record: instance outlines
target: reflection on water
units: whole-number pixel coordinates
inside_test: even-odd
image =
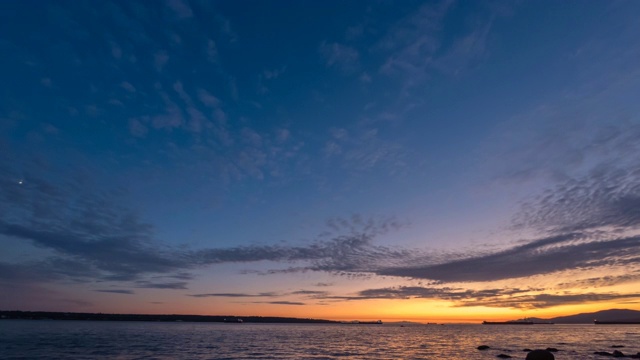
[[[458,325],[435,326],[359,325],[273,324],[165,323],[129,322],[50,321],[4,320],[0,322],[0,359],[29,359],[36,358],[59,359],[138,359],[142,358],[155,359],[495,359],[499,353],[509,354],[515,359],[525,359],[526,353],[521,350],[552,347],[559,348],[555,359],[598,359],[594,351],[612,351],[611,345],[625,345],[620,349],[626,354],[640,353],[640,326],[596,326],[592,325],[510,326]],[[489,345],[491,349],[479,352],[476,347],[483,344]]]

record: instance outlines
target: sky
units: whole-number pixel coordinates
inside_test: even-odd
[[[640,24],[640,1],[312,1],[308,0],[24,1],[0,1],[0,310],[288,316],[318,318],[472,322],[533,316],[547,317],[614,308],[640,309]]]

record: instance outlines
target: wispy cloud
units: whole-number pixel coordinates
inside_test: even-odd
[[[179,0],[166,0],[166,4],[174,13],[177,17],[181,18],[189,18],[193,16],[193,12],[187,1]]]
[[[416,81],[424,80],[435,53],[441,44],[440,35],[443,19],[451,5],[452,1],[440,1],[442,2],[424,4],[412,14],[403,19],[390,29],[388,33],[381,39],[377,48],[390,53],[380,70],[388,75],[399,74],[406,75],[408,80],[412,78]]]
[[[640,260],[640,237],[621,238],[607,241],[598,241],[580,242],[586,238],[576,233],[539,239],[503,251],[435,264],[391,268],[378,271],[377,274],[399,276],[420,279],[428,279],[446,282],[483,282],[526,277],[556,272],[569,269],[586,268],[609,265],[621,261],[631,263]]]
[[[351,170],[360,171],[367,171],[379,167],[385,167],[391,174],[401,173],[407,166],[406,162],[407,152],[401,145],[387,140],[380,136],[378,128],[372,127],[359,127],[351,131],[344,128],[333,128],[329,130],[330,136],[326,142],[323,150],[324,154],[327,159],[339,159],[343,161],[343,166]]]
[[[141,281],[136,281],[136,287],[141,288],[162,289],[183,290],[187,289],[187,282],[183,281],[177,282],[163,282]]]
[[[98,292],[109,293],[122,294],[131,295],[135,293],[131,290],[113,289],[99,289],[94,291]]]
[[[169,56],[167,52],[167,51],[162,50],[157,52],[154,55],[154,65],[157,71],[161,72],[169,60]]]
[[[250,294],[246,293],[211,293],[195,294],[191,294],[187,296],[202,298],[203,297],[219,297],[240,298],[263,297],[278,297],[283,296],[278,294],[269,292],[269,293]]]
[[[459,306],[480,306],[506,308],[505,307],[520,309],[538,309],[549,308],[562,305],[566,305],[581,304],[597,302],[631,299],[640,299],[640,293],[630,293],[611,292],[607,293],[584,293],[574,294],[570,293],[548,294],[542,294],[515,296],[508,298],[500,298],[479,300],[460,304]]]
[[[640,293],[621,293],[603,292],[573,293],[565,291],[559,292],[550,292],[544,289],[528,288],[495,288],[476,290],[460,288],[442,287],[398,286],[399,287],[378,288],[362,290],[352,295],[340,296],[328,294],[316,297],[319,299],[341,301],[379,300],[398,300],[423,299],[449,301],[456,307],[476,307],[480,306],[502,308],[527,309],[538,309],[549,308],[561,305],[581,304],[595,302],[640,298]]]
[[[494,17],[509,15],[507,11],[496,6],[487,5],[485,11],[479,12],[478,17],[469,22],[459,33],[448,32],[446,37],[443,30],[448,17],[459,10],[459,4],[449,0],[444,0],[424,4],[392,26],[373,48],[372,52],[380,52],[385,56],[385,60],[379,68],[379,72],[401,83],[400,98],[409,98],[414,90],[438,74],[456,75],[485,59],[490,53],[487,45]]]
[[[330,67],[335,66],[344,71],[350,72],[358,68],[359,62],[359,53],[356,49],[349,46],[338,43],[330,43],[324,42],[320,45],[319,50],[326,62],[326,65]]]
[[[306,305],[306,304],[302,302],[284,301],[273,301],[271,302],[258,302],[256,303],[261,303],[277,305],[286,305],[299,306]]]
[[[399,286],[397,287],[379,288],[363,290],[358,292],[352,296],[327,296],[328,299],[361,300],[382,299],[410,299],[414,298],[435,299],[457,301],[478,300],[500,296],[512,296],[516,294],[531,292],[531,289],[500,289],[470,290],[461,288],[439,287],[441,288],[414,286]]]
[[[609,232],[613,229],[622,230],[636,229],[640,224],[640,166],[617,168],[613,166],[600,166],[589,172],[587,176],[577,179],[569,179],[544,192],[539,196],[523,204],[522,209],[516,216],[514,220],[514,228],[533,228],[540,231],[550,231],[558,233],[576,231],[583,231],[609,227]]]

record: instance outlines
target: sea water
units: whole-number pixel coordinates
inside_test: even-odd
[[[63,321],[27,320],[0,320],[0,359],[346,359],[495,359],[498,354],[510,355],[515,359],[523,359],[527,356],[523,349],[556,348],[555,359],[607,359],[592,353],[596,351],[621,351],[626,354],[640,353],[640,325],[399,325],[393,324],[371,325],[313,324],[248,324],[202,323]],[[476,349],[480,345],[489,345],[490,349],[482,351]]]

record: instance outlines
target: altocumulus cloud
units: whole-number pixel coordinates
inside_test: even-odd
[[[328,238],[321,236],[305,246],[261,245],[211,249],[189,250],[161,246],[154,237],[153,226],[144,222],[130,209],[116,205],[117,193],[88,188],[78,181],[52,182],[34,172],[19,183],[17,175],[6,171],[0,178],[0,211],[0,235],[29,241],[34,246],[50,250],[50,256],[38,262],[20,264],[8,263],[1,264],[7,271],[25,280],[40,282],[55,279],[118,281],[127,281],[137,288],[184,289],[191,277],[188,270],[223,263],[250,263],[260,261],[285,262],[306,262],[297,271],[361,272],[370,270],[371,263],[391,264],[408,256],[409,252],[373,245],[374,238],[400,227],[400,223],[393,219],[364,219],[358,215],[348,219],[333,219],[327,223],[332,231],[344,233]],[[157,281],[159,275],[179,281]]]
[[[640,219],[636,204],[640,197],[639,170],[631,167],[624,170],[595,172],[583,180],[571,180],[527,204],[516,218],[520,225],[548,229],[547,236],[521,242],[510,248],[487,254],[460,254],[452,259],[419,251],[375,245],[375,237],[400,229],[403,224],[394,219],[365,218],[357,215],[347,219],[329,219],[326,225],[333,235],[324,234],[307,244],[299,246],[261,245],[191,250],[159,246],[151,225],[144,222],[131,210],[113,203],[114,192],[86,190],[79,181],[52,182],[34,172],[19,182],[17,174],[6,171],[0,177],[0,234],[29,241],[35,246],[50,250],[51,256],[29,263],[1,263],[3,273],[24,282],[39,282],[69,279],[76,281],[128,281],[132,287],[183,290],[192,278],[190,270],[223,263],[250,263],[265,261],[300,265],[267,273],[317,271],[339,274],[370,274],[432,280],[442,283],[465,282],[487,282],[552,273],[565,270],[616,265],[628,266],[630,270],[640,262],[640,237],[627,232],[636,228]],[[222,292],[192,296],[226,296]],[[321,292],[296,295],[325,296]],[[446,298],[452,294],[436,293],[439,298]],[[372,297],[376,293],[362,293],[360,297]],[[406,289],[397,296],[406,296]]]

